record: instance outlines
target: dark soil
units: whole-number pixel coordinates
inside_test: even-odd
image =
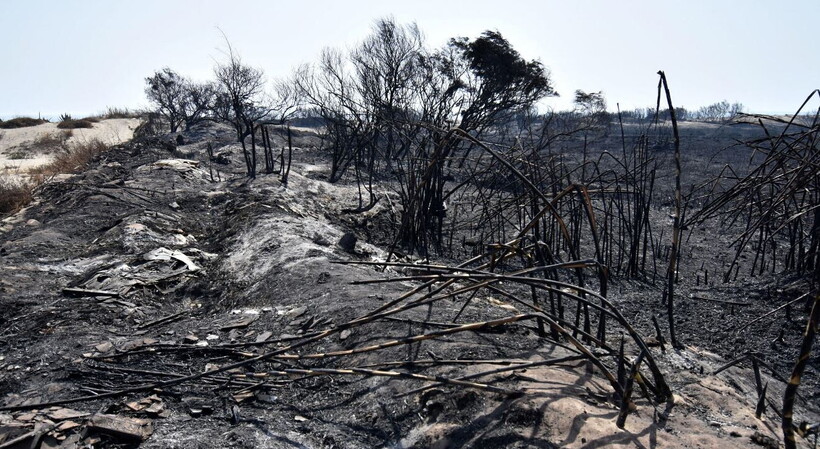
[[[0,443],[30,430],[35,422],[49,422],[9,408],[89,396],[63,406],[78,411],[152,420],[153,433],[140,447],[216,448],[229,447],[502,447],[537,448],[587,445],[579,432],[563,433],[556,418],[545,414],[544,402],[473,389],[442,386],[405,396],[401,395],[425,383],[359,374],[264,376],[285,366],[299,369],[377,366],[386,361],[528,359],[544,351],[562,355],[562,348],[539,336],[531,325],[517,323],[323,361],[259,361],[234,370],[180,384],[149,388],[158,382],[215,369],[300,341],[318,330],[333,329],[383,305],[414,286],[409,281],[355,286],[350,282],[395,277],[407,274],[333,262],[373,260],[389,246],[391,220],[385,204],[363,215],[344,214],[342,209],[356,205],[355,188],[325,184],[318,138],[307,130],[298,136],[292,177],[286,189],[274,174],[247,180],[240,147],[230,144],[230,130],[210,126],[184,136],[185,145],[176,147],[173,137],[139,139],[106,152],[87,172],[41,186],[37,202],[4,223],[0,260],[0,425]],[[710,362],[675,362],[680,353],[655,349],[674,388],[684,388],[721,363],[747,352],[755,352],[780,375],[787,378],[796,358],[807,315],[802,302],[744,328],[744,324],[805,293],[805,283],[779,271],[752,276],[746,267],[723,284],[732,235],[721,235],[717,226],[706,225],[688,230],[675,299],[677,333],[690,355],[709,350],[721,356]],[[450,301],[405,311],[395,319],[385,319],[322,339],[287,353],[328,353],[436,331],[458,313],[462,303]],[[669,334],[661,297],[664,267],[659,267],[657,278],[613,280],[609,297],[644,336],[654,337],[653,314]],[[567,371],[581,376],[561,394],[583,396],[592,405],[608,403],[605,383],[584,364],[567,364]],[[44,438],[84,439],[98,447],[134,447],[140,444],[93,428],[76,418],[83,425]],[[805,407],[816,409],[820,394],[817,356],[811,359],[801,387]],[[510,311],[489,301],[464,310],[460,323],[509,317]],[[651,404],[641,399],[638,415],[657,422],[663,438],[682,438],[687,429],[653,416]],[[614,425],[615,409],[592,418],[607,419],[613,436],[589,442],[603,445],[631,441],[640,448],[641,433],[626,441]],[[507,372],[493,377],[499,386],[524,385],[536,372]],[[470,369],[459,365],[446,365],[430,371],[406,371],[453,377]],[[694,405],[691,414],[708,424],[707,406]],[[208,160],[205,141],[217,142],[216,158]],[[142,391],[96,399],[89,397],[145,387]],[[663,227],[668,214],[661,210],[654,219]]]

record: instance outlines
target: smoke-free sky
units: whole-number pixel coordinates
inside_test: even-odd
[[[287,77],[297,65],[316,60],[323,46],[350,47],[365,37],[377,18],[392,16],[400,23],[417,22],[431,46],[440,46],[453,36],[475,37],[485,29],[499,30],[526,59],[538,59],[549,68],[560,96],[544,103],[556,109],[570,108],[574,90],[603,91],[611,108],[629,109],[654,104],[658,69],[666,70],[675,104],[692,108],[723,100],[742,102],[751,112],[792,113],[812,90],[820,87],[820,43],[817,32],[820,1],[694,0],[665,1],[594,0],[534,1],[498,0],[487,1],[405,0],[400,2],[356,0],[325,1],[181,0],[0,0],[0,117],[41,114],[53,118],[64,112],[78,116],[102,111],[108,106],[145,107],[144,78],[165,65],[196,80],[209,80],[215,62],[225,57],[222,30],[246,63],[264,70],[269,79]]]

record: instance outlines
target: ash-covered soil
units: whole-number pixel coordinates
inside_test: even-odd
[[[41,186],[36,203],[2,222],[0,257],[0,446],[20,438],[19,447],[285,448],[436,447],[755,447],[780,441],[778,408],[784,385],[763,368],[770,403],[762,419],[755,418],[756,386],[748,362],[713,376],[715,370],[742,352],[753,351],[786,378],[795,359],[806,314],[796,304],[785,321],[785,310],[739,332],[740,326],[798,295],[791,281],[772,274],[721,282],[725,237],[707,227],[694,231],[686,244],[676,305],[682,350],[653,346],[651,351],[675,396],[658,406],[637,392],[624,430],[615,426],[620,404],[602,372],[564,347],[567,342],[541,337],[530,322],[518,321],[395,344],[387,343],[449,329],[464,303],[448,299],[347,328],[345,324],[391,304],[420,284],[410,280],[370,284],[350,282],[407,277],[408,271],[342,263],[384,260],[394,204],[384,201],[362,215],[341,212],[356,204],[356,186],[324,182],[325,167],[315,148],[319,140],[307,129],[298,133],[293,167],[286,187],[275,173],[245,178],[243,158],[228,129],[213,125],[185,135],[184,145],[169,144],[170,138],[145,138],[113,148],[84,173]],[[649,280],[617,280],[610,288],[610,299],[650,342],[653,338],[652,314],[657,315],[665,332],[660,284]],[[477,296],[458,318],[460,324],[502,319],[523,311],[507,300]],[[806,372],[797,419],[817,423],[817,357]],[[450,379],[495,369],[499,372],[472,380],[484,387],[435,383],[430,376]],[[514,369],[516,365],[564,357],[565,362]],[[338,244],[348,232],[359,238],[352,248]],[[210,160],[205,149],[210,141],[217,156]]]

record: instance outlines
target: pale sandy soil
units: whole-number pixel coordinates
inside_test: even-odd
[[[46,123],[38,126],[10,129],[0,129],[0,174],[23,174],[30,169],[50,162],[56,152],[60,150],[59,144],[55,143],[47,145],[39,144],[44,138],[53,137],[58,140],[66,130],[57,128],[57,123]],[[111,145],[121,143],[132,138],[134,130],[140,123],[140,119],[107,119],[94,124],[92,128],[71,130],[71,135],[66,142],[69,146],[97,139]]]

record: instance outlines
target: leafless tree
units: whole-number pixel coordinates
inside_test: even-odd
[[[348,54],[335,50],[325,50],[318,64],[299,68],[294,82],[306,103],[324,119],[332,155],[331,181],[337,181],[351,168],[360,187],[359,206],[353,210],[365,210],[376,202],[372,187],[373,177],[387,175],[396,179],[402,206],[402,214],[398,241],[412,251],[426,252],[428,246],[440,245],[446,207],[445,200],[451,193],[446,185],[455,169],[454,164],[462,164],[470,156],[471,146],[447,131],[456,128],[475,136],[529,108],[540,98],[553,93],[548,73],[538,61],[525,61],[499,33],[490,31],[473,40],[465,38],[452,39],[444,48],[432,51],[425,46],[420,32],[415,25],[398,26],[391,18],[377,21],[370,36]]]
[[[171,132],[176,132],[183,124],[185,130],[205,119],[212,108],[215,95],[215,87],[210,83],[196,83],[180,75],[166,67],[146,79],[146,87],[145,91],[148,98],[156,107],[158,112],[168,121]]]
[[[232,124],[236,133],[237,140],[242,146],[249,177],[256,177],[256,161],[257,157],[255,140],[256,124],[270,115],[273,110],[269,97],[265,91],[265,83],[264,74],[262,70],[244,64],[239,56],[228,43],[227,61],[216,65],[214,72],[218,88],[214,109],[216,116]],[[245,140],[251,136],[251,149],[249,152]]]

